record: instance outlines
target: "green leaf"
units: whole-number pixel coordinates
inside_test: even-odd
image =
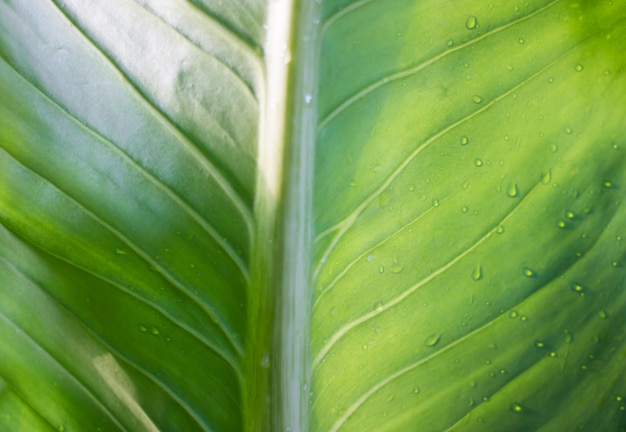
[[[626,426],[626,205],[626,7],[620,1],[538,0],[513,5],[482,1],[336,0],[332,1],[96,0],[1,0],[0,5],[0,429],[14,431],[217,431],[256,430],[367,431],[625,430]]]

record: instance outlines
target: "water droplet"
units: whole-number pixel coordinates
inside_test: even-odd
[[[379,268],[379,273],[382,273],[380,274],[384,273],[385,270],[383,265],[380,265]]]
[[[468,208],[467,206],[463,206],[461,209],[462,213],[467,213],[469,209]]]
[[[367,350],[369,346],[367,345],[369,344],[363,344],[362,348],[363,350]]]
[[[454,41],[451,39],[450,39],[446,41],[446,45],[449,47],[452,47],[454,45]]]
[[[580,294],[583,295],[585,290],[583,286],[579,283],[575,282],[571,284],[571,289],[575,292]]]
[[[547,185],[551,182],[551,170],[548,170],[548,171],[542,174],[541,180],[542,184]]]
[[[270,364],[270,358],[268,354],[267,353],[262,357],[261,362],[261,367],[265,369],[269,368]]]
[[[381,168],[381,165],[380,164],[376,164],[373,169],[374,172],[376,173],[380,172]]]
[[[424,345],[427,347],[432,347],[436,346],[439,342],[441,338],[441,334],[436,333],[430,335],[426,337],[424,341]]]
[[[140,323],[139,328],[138,326],[140,332],[145,333],[149,330],[148,329],[145,325],[141,324]]]
[[[57,428],[59,432],[64,432],[65,430],[65,429],[64,425],[61,425]]]
[[[565,343],[570,344],[573,342],[574,338],[572,332],[568,330],[566,330],[564,331],[565,335],[564,337]]]
[[[397,274],[401,273],[403,270],[403,265],[400,264],[399,259],[396,255],[394,258],[391,266],[390,269],[392,273]]]
[[[306,104],[310,104],[312,101],[313,97],[310,93],[306,93],[304,96],[304,100]]]
[[[571,135],[573,131],[572,130],[570,127],[566,127],[564,130],[566,134]]]
[[[374,255],[373,254],[369,254],[367,257],[367,261],[371,263],[374,259]]]
[[[558,150],[558,148],[557,144],[551,144],[550,149],[552,153],[556,153]]]
[[[603,187],[607,188],[608,189],[614,188],[614,184],[610,181],[604,181],[603,183]]]
[[[601,319],[608,319],[608,314],[606,310],[602,309],[598,314]]]
[[[541,341],[536,341],[535,344],[536,347],[541,349],[545,347],[545,343]]]
[[[515,412],[516,413],[521,413],[524,411],[524,407],[520,404],[518,403],[512,403],[510,406],[511,411]]]
[[[565,221],[561,220],[558,220],[556,224],[557,228],[562,229],[566,229],[567,227],[567,223]]]
[[[479,265],[478,265],[473,269],[472,274],[472,279],[476,281],[481,280],[483,276],[482,269],[483,268]]]
[[[158,336],[160,333],[157,327],[156,326],[152,326],[151,329],[151,334],[155,336]]]
[[[473,96],[472,100],[475,104],[479,104],[482,103],[483,99],[481,96],[477,95],[476,95],[474,96]]]
[[[500,225],[499,225],[496,230],[497,235],[498,234],[500,234],[504,233],[504,226]]]
[[[475,159],[474,163],[476,167],[481,167],[483,165],[483,161],[481,159],[477,158],[478,159]]]
[[[573,220],[577,218],[577,216],[574,211],[569,210],[565,212],[566,219],[567,218]]]
[[[508,315],[510,317],[508,318],[514,319],[518,317],[519,315],[517,311],[515,310],[511,310]]]
[[[476,29],[478,25],[478,20],[476,16],[469,16],[466,21],[466,28],[470,30]]]
[[[575,71],[579,72],[583,71],[584,67],[582,64],[577,64],[575,67]]]
[[[434,207],[438,207],[440,204],[438,199],[436,198],[435,197],[432,201],[432,206]]]
[[[123,250],[119,248],[116,248],[115,250],[115,254],[120,255],[125,255],[127,254],[126,251]]]
[[[536,277],[536,273],[531,269],[528,267],[524,267],[523,272],[524,276],[529,277],[527,278],[532,278]]]
[[[330,310],[332,316],[335,316],[337,312],[336,308],[332,308],[331,311]]]
[[[413,394],[419,394],[420,392],[420,388],[418,386],[414,386],[413,389]]]
[[[508,185],[507,190],[507,194],[508,196],[513,198],[518,196],[519,194],[519,192],[518,187],[516,183],[512,183]]]
[[[465,135],[460,138],[460,143],[461,145],[465,145],[469,144],[469,138]]]
[[[375,303],[373,308],[374,308],[375,311],[379,313],[383,311],[384,309],[383,302],[381,301],[379,301]]]
[[[519,38],[518,41],[519,44],[524,44],[525,42],[525,38]]]

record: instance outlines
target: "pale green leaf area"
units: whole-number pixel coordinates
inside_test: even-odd
[[[188,431],[626,431],[626,4],[621,0],[532,0],[527,2],[467,0],[107,0],[0,0],[0,431]]]

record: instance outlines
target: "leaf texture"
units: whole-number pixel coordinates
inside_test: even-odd
[[[250,278],[259,112],[263,70],[260,53],[265,4],[258,2],[230,2],[219,6],[210,2],[143,2],[39,1],[34,4],[6,1],[0,5],[1,144],[0,219],[3,225],[0,258],[2,277],[2,380],[6,403],[20,409],[4,418],[11,430],[42,430],[38,423],[59,430],[235,430],[243,427]]]
[[[625,421],[621,399],[626,384],[617,371],[626,354],[623,316],[625,297],[623,210],[625,97],[624,8],[616,4],[563,1],[530,1],[523,6],[480,2],[327,2],[321,27],[319,125],[317,133],[314,218],[315,244],[311,410],[313,430],[501,430],[574,430],[578,428],[621,430]]]

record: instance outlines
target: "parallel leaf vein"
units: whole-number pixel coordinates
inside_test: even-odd
[[[362,99],[379,88],[385,85],[404,78],[411,76],[444,58],[458,51],[466,48],[522,22],[527,20],[549,8],[562,0],[555,0],[545,6],[529,14],[502,26],[489,31],[465,43],[449,49],[418,65],[402,71],[390,74],[367,86],[354,94],[338,106],[322,119],[318,126],[318,130],[323,128],[331,121],[353,104]]]
[[[315,369],[322,359],[335,344],[349,332],[361,324],[369,320],[401,302],[423,286],[445,272],[481,245],[495,233],[497,232],[498,227],[506,223],[526,201],[532,190],[531,190],[511,209],[507,215],[488,231],[481,238],[448,262],[394,298],[385,303],[383,310],[375,309],[360,317],[344,325],[331,336],[328,341],[316,356],[313,362],[313,369]]]
[[[489,109],[496,104],[539,76],[556,63],[572,49],[570,49],[553,60],[528,77],[476,110],[450,124],[426,140],[411,153],[387,178],[384,182],[367,197],[347,216],[342,220],[326,230],[315,239],[315,242],[319,242],[323,236],[336,231],[336,233],[327,247],[313,274],[314,280],[317,278],[324,264],[337,244],[365,210],[402,172],[418,155],[435,141],[460,125],[470,120]]]
[[[126,83],[130,86],[137,97],[144,105],[147,111],[153,115],[157,120],[166,126],[178,136],[182,148],[195,159],[216,182],[236,206],[246,221],[248,228],[251,228],[254,224],[252,215],[250,210],[240,195],[233,187],[218,168],[213,161],[209,160],[205,154],[199,150],[198,144],[175,124],[169,116],[162,111],[151,101],[146,96],[139,88],[113,60],[105,50],[101,49],[56,2],[55,5],[59,11],[73,26],[92,47],[104,58]],[[225,133],[230,136],[229,132],[222,128]],[[232,142],[236,141],[231,137]]]
[[[427,362],[430,361],[473,336],[489,328],[497,322],[500,318],[505,317],[506,312],[495,317],[481,326],[453,341],[441,349],[426,357],[391,374],[362,395],[351,407],[346,410],[344,414],[333,426],[330,431],[337,431],[348,418],[370,397],[382,388],[394,380]],[[541,285],[517,302],[512,308],[519,307],[556,279],[582,261],[572,259],[561,271],[554,274],[552,278],[547,280]],[[592,244],[588,247],[587,251],[591,250],[598,244],[603,232],[607,229],[610,224],[606,224],[595,238]],[[521,202],[499,223],[501,225],[514,214],[515,210],[521,207]],[[522,199],[526,200],[538,184]],[[484,237],[490,236],[496,230],[493,230]],[[528,370],[537,363],[533,363],[525,370]],[[492,395],[502,390],[503,386],[496,391]],[[615,212],[611,218],[615,219]]]
[[[155,260],[137,244],[87,208],[42,176],[26,167],[6,153],[12,159],[23,169],[37,176],[73,204],[92,220],[118,238],[142,258],[160,274],[174,287],[199,306],[216,325],[239,355],[243,355],[243,348],[240,343],[230,337],[228,326],[208,307],[201,302],[193,292],[168,272],[159,262]],[[68,260],[62,259],[78,268],[82,268],[78,265]],[[228,361],[229,357],[224,353],[220,354]],[[212,347],[213,351],[216,348]]]
[[[111,411],[102,402],[93,392],[90,388],[86,385],[76,376],[69,371],[63,363],[47,350],[39,344],[28,334],[21,328],[16,325],[12,320],[7,317],[3,311],[0,311],[0,318],[4,323],[4,324],[13,329],[27,340],[29,344],[37,347],[38,351],[42,353],[53,363],[65,372],[77,385],[98,407],[120,430],[128,431]],[[43,413],[39,414],[43,416]]]

